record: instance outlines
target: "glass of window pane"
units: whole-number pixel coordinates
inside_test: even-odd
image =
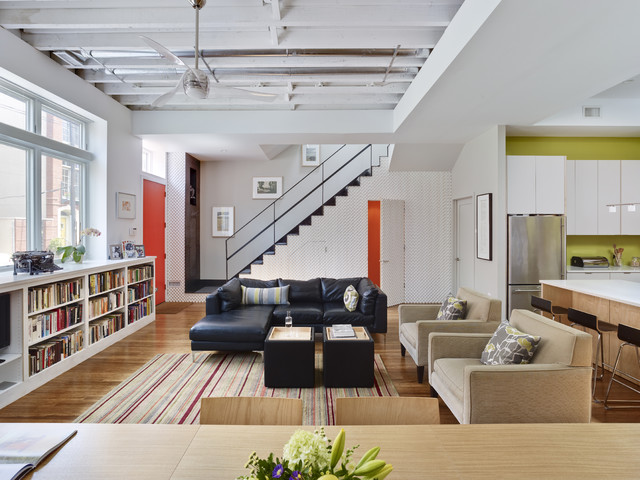
[[[42,135],[46,137],[75,147],[82,148],[83,123],[67,116],[48,108],[42,107],[41,124]]]
[[[74,245],[78,244],[81,229],[83,212],[82,197],[82,171],[83,165],[80,163],[43,155],[41,160],[42,176],[42,249],[56,252],[59,246]]]
[[[27,125],[27,101],[21,99],[7,94],[0,90],[0,122],[10,125],[17,128],[26,129]]]
[[[26,169],[27,151],[0,143],[0,162],[2,173],[0,177],[0,266],[12,265],[11,256],[15,251],[22,251],[27,249],[26,200]]]

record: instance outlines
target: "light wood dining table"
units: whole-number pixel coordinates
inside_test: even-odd
[[[595,424],[426,425],[422,426],[345,426],[347,448],[360,444],[354,456],[356,460],[372,446],[381,446],[380,458],[394,465],[394,470],[387,479],[494,479],[498,478],[591,479],[640,479],[640,424]],[[252,450],[265,457],[271,452],[281,456],[283,446],[297,428],[314,429],[314,427],[205,425],[201,426],[158,425],[66,424],[27,424],[36,429],[77,429],[79,433],[27,477],[35,480],[92,479],[122,480],[127,479],[184,479],[229,480],[248,473],[244,466]],[[334,438],[340,427],[324,427],[328,438]],[[12,428],[12,424],[0,424],[0,429]]]

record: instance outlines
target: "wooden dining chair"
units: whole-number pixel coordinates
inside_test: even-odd
[[[224,424],[247,425],[302,425],[302,399],[262,397],[202,397],[201,401],[200,424]]]
[[[427,397],[352,397],[348,398],[336,398],[336,425],[406,425],[439,424],[440,420],[438,399]]]

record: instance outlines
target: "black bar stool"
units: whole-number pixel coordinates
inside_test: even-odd
[[[637,389],[619,380],[614,378],[616,373],[622,350],[625,346],[631,346],[635,347],[638,363],[640,366],[640,355],[638,352],[638,346],[640,346],[640,330],[620,323],[617,330],[617,336],[623,343],[619,346],[610,381],[605,395],[604,404],[605,409],[622,408],[638,408],[640,405],[629,405],[640,403],[640,400],[609,400],[610,391],[613,381],[615,381],[621,385],[635,392],[640,394],[640,390]],[[610,403],[624,403],[628,405],[611,406]]]
[[[553,306],[551,301],[543,298],[531,295],[531,305],[536,311],[549,313],[554,321],[560,321],[560,319],[556,319],[556,316],[565,315],[565,317],[568,313],[567,308],[558,306]]]
[[[594,372],[592,388],[592,395],[594,402],[601,403],[601,400],[597,399],[595,395],[596,381],[604,377],[604,366],[603,343],[602,334],[608,332],[613,332],[617,330],[617,326],[604,321],[598,321],[597,316],[571,308],[568,308],[567,316],[571,326],[579,325],[587,329],[595,331],[597,335],[596,349],[594,359]],[[599,377],[597,373],[598,367],[598,349],[600,352],[600,362],[601,372]]]

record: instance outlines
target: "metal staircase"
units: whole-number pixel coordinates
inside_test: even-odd
[[[289,235],[299,235],[301,226],[311,225],[313,217],[323,215],[325,206],[336,205],[336,197],[347,196],[349,187],[360,186],[360,177],[372,175],[374,166],[380,166],[380,157],[374,154],[374,146],[369,145],[343,145],[322,163],[285,192],[282,196],[270,204],[226,240],[226,279],[251,272],[251,265],[261,265],[265,255],[275,255],[277,245],[286,245]]]

